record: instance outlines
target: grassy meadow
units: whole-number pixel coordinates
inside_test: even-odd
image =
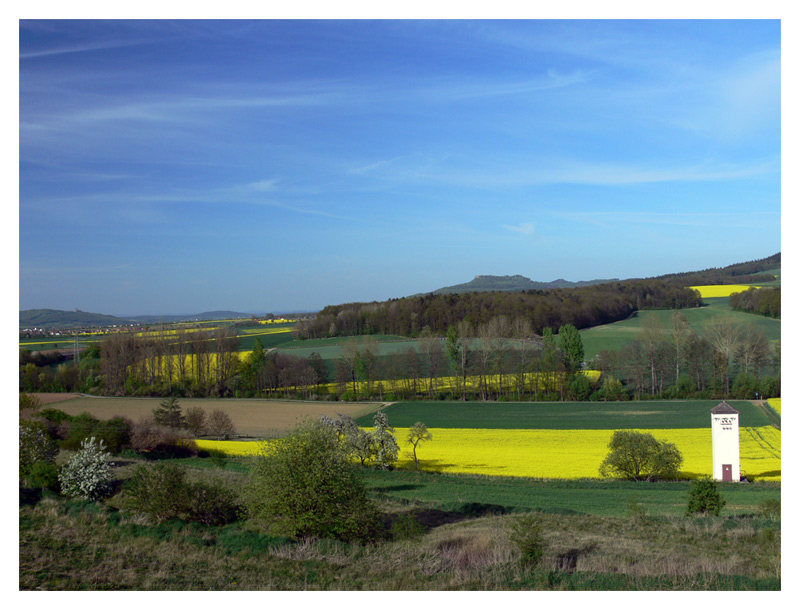
[[[684,517],[688,483],[638,484],[614,481],[532,481],[522,479],[363,469],[364,482],[387,522],[387,534],[373,543],[349,544],[326,540],[290,538],[247,519],[222,526],[206,526],[174,520],[159,525],[126,509],[123,496],[92,504],[51,495],[21,497],[19,513],[19,590],[213,590],[218,591],[273,590],[297,591],[358,590],[551,590],[645,591],[664,590],[781,590],[780,521],[762,512],[763,503],[780,498],[780,484],[724,484],[719,487],[727,503],[721,517]],[[193,479],[211,480],[238,491],[247,485],[249,462],[231,459],[221,467],[208,458],[177,459]],[[540,529],[543,554],[537,565],[523,564],[520,547],[513,541],[512,528],[523,518],[533,519]],[[126,480],[137,461],[125,460],[117,469],[120,480]]]
[[[671,317],[676,310],[640,310],[626,320],[582,330],[580,332],[584,347],[586,360],[590,360],[603,350],[618,350],[628,345],[640,335],[646,320],[655,318],[668,333],[671,327]],[[713,318],[723,315],[729,316],[741,323],[755,326],[763,331],[769,341],[773,343],[781,339],[781,320],[732,310],[729,305],[729,297],[718,297],[716,298],[704,298],[704,307],[682,310],[688,321],[691,328],[701,336],[704,328]]]

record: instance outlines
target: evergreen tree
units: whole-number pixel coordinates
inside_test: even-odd
[[[169,398],[161,402],[159,407],[153,410],[154,419],[156,424],[177,428],[183,427],[185,423],[185,419],[183,415],[177,398],[173,397]]]
[[[560,327],[558,334],[558,344],[561,351],[565,369],[568,375],[572,375],[582,369],[584,357],[584,349],[581,337],[576,327],[572,325],[564,325]]]

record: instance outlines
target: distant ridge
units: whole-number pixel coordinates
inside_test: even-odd
[[[573,282],[562,279],[558,279],[550,282],[541,282],[535,281],[521,275],[506,275],[502,276],[486,275],[477,275],[469,282],[438,289],[432,292],[416,294],[412,296],[421,296],[427,294],[457,294],[471,292],[490,292],[494,291],[515,292],[530,290],[545,290],[557,288],[568,288],[615,282],[619,279],[601,279]]]
[[[228,319],[250,319],[254,314],[229,311],[217,311],[183,315],[148,315],[121,317],[103,314],[86,312],[78,310],[69,311],[49,309],[32,309],[19,311],[19,328],[71,328],[120,326],[134,324],[156,324],[160,322],[169,323],[183,321],[204,321]]]
[[[67,328],[72,328],[88,326],[109,326],[131,324],[130,320],[109,315],[81,311],[77,309],[70,311],[47,309],[32,309],[19,311],[19,328],[46,328],[50,327]]]
[[[132,320],[143,323],[152,324],[162,322],[199,321],[225,320],[234,319],[248,319],[257,314],[230,311],[226,311],[217,311],[205,312],[197,314],[175,315],[143,315],[131,316]]]

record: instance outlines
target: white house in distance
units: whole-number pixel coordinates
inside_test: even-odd
[[[739,422],[739,412],[724,401],[711,410],[713,470],[713,479],[726,482],[740,482]]]

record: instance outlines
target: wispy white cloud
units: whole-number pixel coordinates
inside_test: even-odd
[[[266,179],[260,181],[254,182],[247,185],[247,187],[255,191],[260,192],[269,192],[276,191],[277,187],[278,179]]]
[[[428,85],[423,83],[397,92],[401,97],[420,98],[430,101],[456,101],[477,98],[519,95],[552,90],[573,86],[587,82],[591,77],[591,72],[582,70],[576,70],[569,73],[561,73],[554,69],[550,69],[535,78],[507,80],[491,78],[473,79],[466,79],[461,75],[450,82],[445,80],[444,84]]]
[[[94,214],[91,210],[102,210],[103,214],[120,218],[132,222],[148,224],[170,222],[167,214],[172,204],[200,204],[224,206],[250,206],[279,208],[299,214],[316,216],[345,221],[351,223],[374,224],[369,218],[333,213],[318,207],[290,202],[284,199],[266,196],[270,189],[259,190],[252,185],[267,186],[271,181],[259,182],[214,189],[184,189],[151,193],[128,191],[107,192],[61,197],[57,196],[47,197],[27,198],[21,203],[28,209],[52,210],[57,209],[70,209],[70,216],[77,215],[84,219]]]
[[[431,181],[478,188],[500,188],[557,184],[579,184],[605,186],[618,186],[670,182],[695,182],[744,179],[756,176],[780,172],[780,160],[768,160],[747,164],[736,164],[716,162],[699,162],[694,164],[651,167],[634,163],[608,163],[579,160],[550,160],[530,159],[525,168],[513,167],[509,164],[494,167],[490,170],[479,168],[453,170],[442,167],[437,172],[419,173],[417,178]]]
[[[534,223],[530,222],[525,222],[517,226],[507,225],[501,225],[502,228],[513,232],[516,232],[527,235],[533,235],[535,232],[535,227]]]
[[[780,216],[780,211],[761,210],[750,212],[686,212],[612,211],[593,212],[585,211],[574,212],[560,211],[553,211],[548,214],[564,219],[606,227],[617,226],[621,224],[630,225],[666,225],[690,227],[725,227],[755,228],[762,223],[774,223],[775,218]]]
[[[76,53],[125,47],[141,44],[148,41],[142,40],[128,40],[126,41],[103,41],[91,43],[68,45],[52,48],[27,51],[21,51],[18,57],[22,60],[59,55]]]
[[[772,124],[774,133],[779,133],[781,101],[781,59],[779,49],[755,54],[739,60],[723,73],[708,74],[702,83],[697,84],[695,90],[690,91],[692,104],[679,108],[673,115],[673,124],[699,134],[709,135],[724,141],[736,140],[754,133],[761,133]]]
[[[408,159],[415,155],[401,155],[390,159],[378,161],[361,167],[350,169],[346,173],[350,175],[356,175],[368,173],[379,168],[382,168],[398,161]]]
[[[134,265],[128,264],[102,266],[104,265],[94,266],[55,265],[47,266],[42,266],[26,264],[20,264],[20,275],[43,275],[73,273],[85,274],[104,273],[112,273],[129,269]]]

